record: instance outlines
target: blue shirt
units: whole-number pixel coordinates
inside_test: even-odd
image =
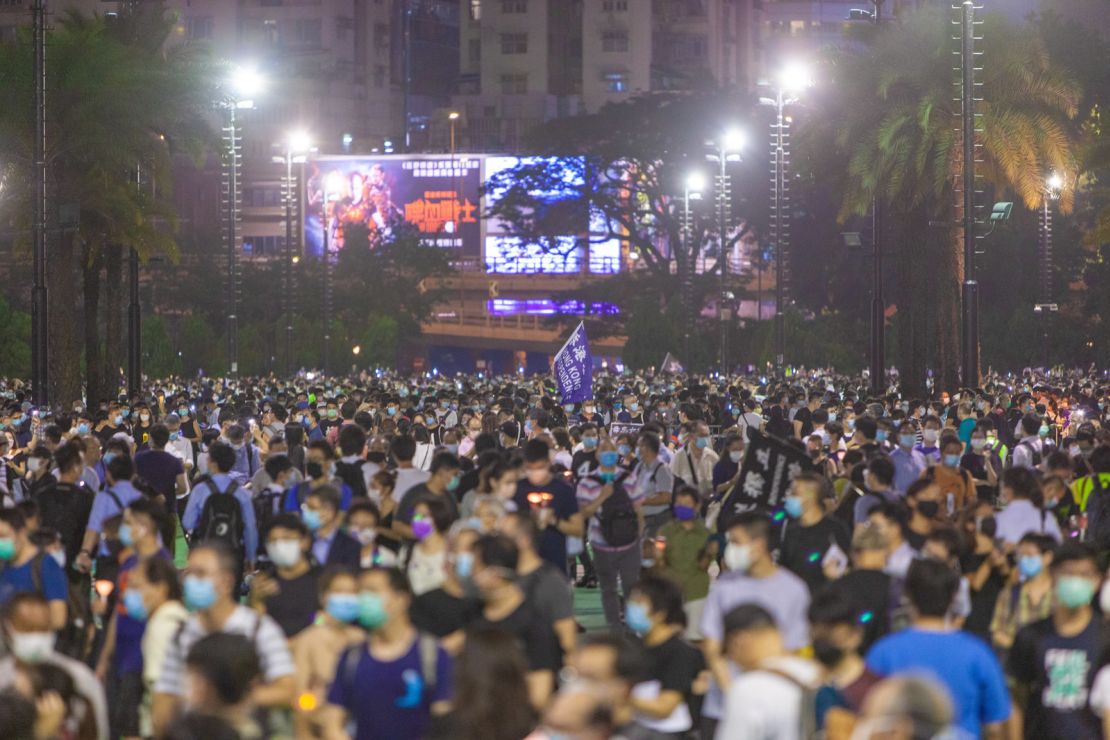
[[[908,451],[899,446],[889,454],[895,468],[895,474],[893,484],[894,490],[904,495],[909,486],[921,476],[927,467],[927,462],[923,454],[916,449]]]
[[[355,740],[414,740],[424,735],[430,723],[430,708],[432,703],[449,700],[451,694],[452,672],[451,659],[441,647],[436,648],[435,685],[432,691],[427,690],[422,670],[418,638],[405,655],[394,661],[380,661],[370,655],[365,643],[358,644],[342,654],[337,667],[335,681],[329,688],[327,699],[329,703],[345,708],[356,727]]]
[[[18,593],[35,592],[34,579],[32,569],[34,558],[19,566],[5,565],[0,571],[0,604],[4,604]],[[52,557],[46,555],[41,560],[41,594],[49,601],[65,601],[67,597],[67,580],[64,571]]]
[[[243,518],[245,558],[250,561],[255,560],[258,544],[258,533],[252,501],[249,492],[240,485],[233,494],[240,504]],[[184,531],[191,532],[196,529],[206,501],[211,494],[211,488],[206,482],[193,487],[181,524]],[[216,474],[211,476],[211,480],[221,494],[228,490],[233,480],[226,474]]]
[[[243,445],[240,449],[235,450],[236,461],[228,475],[241,486],[246,486],[251,480],[254,474],[262,468],[260,454],[256,446],[248,443]]]
[[[124,509],[132,502],[144,496],[128,481],[121,481],[105,487],[105,490],[96,493],[88,520],[87,529],[102,534],[104,520],[122,514]],[[110,554],[102,537],[99,546],[99,556],[106,556]],[[114,493],[118,503],[112,497],[108,490]]]
[[[285,494],[282,506],[283,511],[291,513],[300,513],[303,500],[298,498],[301,494],[306,500],[311,490],[310,482],[304,480],[303,482],[287,490]],[[329,483],[340,490],[340,510],[345,512],[349,509],[353,495],[351,488],[345,483],[337,479]]]
[[[317,562],[321,565],[326,565],[328,556],[332,544],[339,529],[335,529],[328,537],[315,536],[312,545],[312,553]]]
[[[867,656],[866,665],[874,672],[884,677],[908,672],[922,672],[946,687],[953,701],[958,725],[978,738],[982,726],[1005,721],[1010,715],[1010,696],[1001,667],[987,644],[975,636],[962,632],[933,632],[911,628],[882,638],[874,645]]]

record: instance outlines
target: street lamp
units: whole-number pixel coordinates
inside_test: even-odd
[[[239,66],[234,69],[228,81],[228,95],[223,102],[228,112],[228,125],[226,129],[227,155],[225,176],[227,184],[228,316],[228,342],[229,374],[236,374],[238,369],[237,357],[238,349],[238,321],[237,312],[239,287],[237,269],[239,235],[237,231],[239,217],[241,150],[237,127],[237,110],[254,108],[254,97],[263,91],[265,84],[264,79],[255,67]]]
[[[696,267],[696,257],[694,248],[691,243],[692,229],[690,206],[690,200],[700,200],[706,186],[705,176],[699,171],[691,171],[686,177],[684,183],[684,206],[682,226],[682,255],[685,265],[682,276],[681,294],[683,319],[683,359],[688,372],[692,366],[690,339],[691,326],[693,319],[693,278]]]
[[[786,171],[789,164],[787,155],[789,143],[787,129],[789,122],[785,115],[786,107],[796,102],[799,94],[812,85],[812,77],[807,67],[794,61],[783,67],[774,83],[775,98],[760,98],[761,104],[773,107],[776,113],[775,121],[772,125],[774,145],[772,164],[773,189],[772,194],[772,232],[775,252],[776,298],[775,334],[776,364],[780,373],[785,371],[785,257],[789,240],[788,201],[789,196]]]
[[[720,330],[719,348],[720,352],[719,362],[722,373],[727,373],[728,363],[728,328],[730,316],[725,307],[727,291],[728,254],[729,250],[727,234],[731,200],[730,179],[727,173],[727,162],[737,162],[741,160],[740,152],[746,144],[746,134],[737,128],[730,128],[715,142],[708,142],[716,150],[707,155],[707,160],[719,163],[719,172],[716,176],[719,238],[719,286],[718,311]]]
[[[1039,248],[1040,276],[1037,302],[1034,307],[1034,312],[1040,315],[1042,327],[1043,353],[1044,366],[1047,370],[1049,363],[1049,338],[1053,314],[1058,310],[1058,305],[1053,302],[1053,262],[1052,239],[1052,216],[1051,203],[1061,197],[1065,184],[1064,177],[1053,171],[1046,179],[1043,191]]]
[[[285,244],[283,264],[285,315],[286,330],[285,335],[285,352],[287,372],[292,375],[295,370],[295,358],[293,346],[293,331],[295,307],[295,275],[293,267],[296,263],[295,259],[293,231],[295,190],[293,176],[293,164],[303,164],[312,148],[312,139],[306,131],[298,129],[289,133],[285,142],[285,152],[283,156],[272,158],[277,163],[284,163],[286,167],[285,190]]]

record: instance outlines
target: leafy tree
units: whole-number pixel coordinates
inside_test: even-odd
[[[30,314],[15,309],[4,297],[0,295],[0,376],[11,378],[24,378],[30,375],[30,358],[31,323]]]

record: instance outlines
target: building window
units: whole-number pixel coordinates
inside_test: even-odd
[[[627,0],[604,0],[603,5],[603,10],[606,12],[626,12],[628,8],[628,4]]]
[[[619,30],[602,31],[602,48],[604,52],[627,52],[629,48],[629,39],[627,31]]]
[[[336,34],[337,38],[344,39],[348,37],[354,28],[354,18],[343,16],[337,16],[335,20]]]
[[[502,0],[501,6],[503,14],[523,14],[528,12],[528,4],[527,0]]]
[[[605,74],[603,78],[607,90],[611,92],[627,92],[629,88],[628,77],[628,73],[624,72],[612,72]]]
[[[501,93],[504,95],[514,95],[523,94],[527,93],[528,79],[527,73],[514,73],[512,74],[503,74],[500,78]]]
[[[481,43],[480,39],[470,39],[468,42],[468,60],[471,65],[476,65],[480,64],[481,58]]]
[[[244,252],[252,256],[279,256],[284,253],[285,243],[285,238],[282,236],[245,236],[243,239],[243,248]]]
[[[206,40],[211,38],[213,29],[213,18],[209,16],[193,16],[185,18],[185,35],[187,40],[194,41]]]
[[[321,18],[304,18],[289,21],[283,24],[283,33],[282,40],[285,46],[319,48],[322,43],[322,29]]]
[[[470,0],[469,5],[469,9],[470,19],[474,21],[479,21],[481,18],[481,0]]]
[[[518,33],[504,33],[500,34],[501,53],[506,55],[525,54],[528,52],[528,35],[525,31]]]

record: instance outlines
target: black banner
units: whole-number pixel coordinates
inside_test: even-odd
[[[738,481],[725,502],[720,515],[726,521],[739,513],[755,509],[774,509],[780,506],[790,487],[792,480],[803,472],[813,470],[812,461],[803,451],[781,439],[758,431],[753,428],[749,430],[750,436]]]

